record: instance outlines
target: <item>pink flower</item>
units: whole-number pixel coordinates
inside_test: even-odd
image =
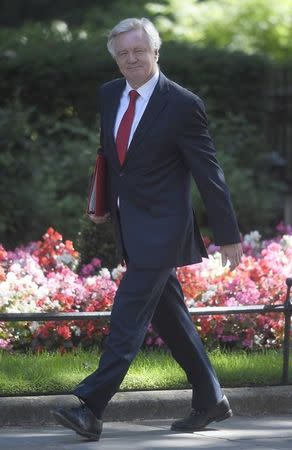
[[[163,346],[164,345],[164,341],[159,337],[157,339],[156,337],[155,344],[156,345],[159,347]]]
[[[242,342],[242,346],[246,348],[252,348],[253,346],[253,341],[250,339],[244,339]]]
[[[91,262],[91,264],[95,267],[100,267],[101,265],[101,260],[98,258],[93,258]]]
[[[10,340],[1,339],[0,337],[0,349],[5,350],[10,350],[12,347]]]
[[[40,241],[16,248],[14,251],[6,251],[0,244],[0,301],[1,311],[27,312],[32,311],[103,311],[111,309],[119,283],[126,271],[126,267],[119,266],[110,273],[107,268],[100,268],[100,258],[93,258],[90,263],[82,267],[80,274],[76,273],[71,263],[77,256],[71,241],[64,241],[62,236],[56,231],[50,228]],[[208,259],[204,259],[202,263],[178,268],[177,275],[181,283],[187,305],[192,307],[201,306],[224,306],[266,304],[279,304],[284,302],[286,293],[285,279],[292,274],[292,240],[290,235],[278,236],[268,241],[261,241],[258,232],[251,232],[243,241],[245,245],[245,253],[238,268],[232,272],[227,268],[222,268],[220,256],[213,246],[214,253]],[[284,318],[276,313],[267,315],[253,314],[202,316],[193,318],[203,339],[212,344],[224,343],[243,348],[278,348],[282,342]],[[74,345],[99,345],[101,339],[108,334],[108,328],[104,320],[84,321],[73,320],[61,324],[57,322],[35,323],[29,326],[21,322],[9,329],[5,323],[0,324],[0,348],[11,349],[21,349],[22,343],[31,343],[31,348],[36,351],[48,348],[64,349]],[[146,346],[163,346],[163,341],[150,326],[145,341]]]
[[[291,235],[292,233],[292,226],[290,225],[285,225],[284,222],[280,222],[276,227],[276,230],[282,235],[286,234]]]
[[[232,342],[237,341],[240,339],[236,336],[228,335],[223,335],[221,338],[223,342]]]
[[[152,337],[148,336],[150,337],[147,337],[145,342],[147,346],[151,346],[153,344],[153,340]]]

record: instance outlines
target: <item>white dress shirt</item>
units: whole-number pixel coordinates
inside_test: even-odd
[[[136,89],[139,95],[136,101],[134,117],[128,143],[128,148],[130,144],[135,131],[139,123],[146,108],[150,98],[158,81],[159,77],[159,71],[158,69],[151,79],[150,79],[143,85],[137,89]],[[116,138],[119,126],[123,116],[127,109],[130,101],[129,92],[133,89],[126,80],[126,86],[121,97],[119,106],[116,117],[114,129],[114,135],[116,140]]]

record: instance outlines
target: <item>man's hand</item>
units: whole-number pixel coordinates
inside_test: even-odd
[[[106,222],[109,221],[110,217],[110,213],[108,213],[101,217],[98,217],[93,214],[88,214],[88,217],[96,224],[101,224]]]
[[[225,245],[220,247],[219,251],[221,254],[222,262],[222,264],[224,267],[229,259],[230,263],[230,270],[234,270],[238,265],[240,262],[243,252],[241,243],[237,243],[235,244]]]

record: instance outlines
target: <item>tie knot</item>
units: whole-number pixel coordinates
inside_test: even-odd
[[[133,102],[135,102],[139,95],[139,93],[135,90],[131,90],[129,93],[130,99],[131,104]]]

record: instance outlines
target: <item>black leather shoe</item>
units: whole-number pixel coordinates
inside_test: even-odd
[[[77,407],[68,409],[64,408],[56,408],[51,411],[52,414],[58,423],[65,427],[73,430],[80,435],[85,437],[91,440],[98,441],[102,430],[102,420],[97,419],[90,409],[84,404]]]
[[[226,396],[223,396],[222,400],[214,406],[207,410],[192,410],[189,416],[183,419],[174,422],[171,426],[171,430],[180,431],[189,431],[189,432],[203,429],[211,422],[215,421],[217,422],[222,421],[228,418],[232,417],[233,414]]]

